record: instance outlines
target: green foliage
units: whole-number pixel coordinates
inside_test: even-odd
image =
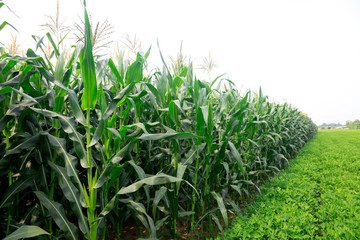
[[[360,166],[357,156],[359,156],[360,132],[348,130],[320,131],[315,138],[302,150],[297,158],[293,160],[290,168],[282,172],[261,188],[264,194],[257,197],[256,201],[248,208],[248,212],[241,215],[234,223],[233,227],[224,233],[220,238],[225,239],[358,239],[360,235],[359,221],[360,217],[360,204],[358,197],[360,186],[358,175],[358,170]]]
[[[14,232],[9,235],[5,238],[2,240],[15,240],[19,239],[30,238],[35,237],[41,235],[49,235],[49,233],[40,228],[36,226],[30,226],[24,225],[22,226]]]
[[[62,52],[53,44],[53,51],[45,60],[32,50],[28,50],[24,58],[2,53],[0,60],[0,129],[1,133],[0,154],[0,185],[4,192],[0,205],[0,218],[1,234],[8,236],[27,225],[37,226],[47,230],[52,237],[71,239],[108,239],[112,231],[120,240],[123,227],[130,221],[147,229],[145,237],[154,239],[158,237],[178,237],[178,224],[183,223],[192,234],[197,228],[203,232],[212,231],[214,225],[220,230],[230,222],[229,216],[241,212],[239,207],[262,182],[276,174],[316,133],[316,127],[309,118],[287,104],[281,105],[269,102],[260,90],[258,94],[248,92],[241,96],[230,80],[217,78],[210,83],[196,78],[191,65],[186,66],[182,63],[169,69],[165,63],[163,70],[156,69],[150,76],[143,73],[150,50],[144,54],[138,53],[134,62],[128,63],[121,60],[101,60],[92,54],[91,30],[85,9],[85,46],[74,46],[70,53]],[[217,81],[225,83],[226,87],[218,88],[214,86]],[[42,39],[38,39],[37,47],[42,50]],[[22,204],[28,208],[16,208]]]
[[[346,127],[348,127],[350,129],[360,129],[360,120],[355,120],[353,121],[346,121]]]

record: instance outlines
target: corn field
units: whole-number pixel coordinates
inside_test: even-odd
[[[272,103],[261,92],[255,93],[249,91],[241,94],[231,81],[219,77],[209,82],[197,79],[191,64],[168,65],[162,56],[163,66],[145,75],[145,68],[150,51],[139,53],[133,63],[121,58],[104,60],[93,54],[93,47],[90,22],[84,7],[84,40],[82,44],[74,45],[70,51],[59,52],[57,43],[52,40],[51,34],[46,35],[52,43],[52,55],[42,57],[37,53],[45,49],[42,39],[38,39],[37,50],[28,49],[24,57],[10,55],[1,47],[0,60],[0,186],[2,191],[0,201],[0,235],[9,239],[36,237],[40,239],[124,239],[124,229],[130,224],[135,224],[142,239],[179,238],[186,232],[191,239],[216,234],[229,226],[231,217],[241,212],[241,207],[257,190],[260,183],[273,176],[285,166],[317,131],[315,124],[298,110],[287,104]]]

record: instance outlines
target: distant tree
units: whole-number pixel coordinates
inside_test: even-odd
[[[329,127],[327,126],[337,127],[342,126],[342,124],[338,123],[323,123],[319,126],[322,127]]]
[[[350,121],[346,121],[346,126],[350,129],[360,129],[360,120],[356,119],[358,120]]]

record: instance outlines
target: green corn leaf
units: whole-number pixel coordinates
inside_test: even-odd
[[[210,86],[213,87],[213,86],[217,81],[218,80],[225,75],[225,73],[217,77],[212,81]]]
[[[102,187],[104,183],[105,183],[107,179],[111,174],[115,168],[118,168],[118,166],[117,166],[110,161],[103,170],[100,175],[94,187],[96,189]],[[120,166],[122,170],[122,168],[128,163],[126,163]]]
[[[107,192],[114,184],[115,183],[119,181],[119,176],[123,173],[123,169],[126,169],[127,165],[128,167],[128,162],[125,162],[125,163],[119,166],[114,167],[110,175],[110,180],[108,184],[106,186],[105,191]]]
[[[197,150],[196,148],[192,148],[191,151],[190,151],[184,156],[186,157],[182,164],[185,165],[191,165],[196,157]]]
[[[103,209],[98,218],[101,218],[107,215],[113,208],[115,203],[120,195],[123,195],[135,192],[139,189],[144,185],[154,186],[155,185],[160,185],[168,183],[173,183],[178,182],[183,180],[162,173],[157,175],[145,178],[146,179],[141,180],[121,189],[116,194],[108,203]]]
[[[178,111],[180,111],[184,116],[185,114],[185,113],[182,108],[179,100],[174,100],[169,103],[169,113],[170,117],[177,126],[181,125],[180,124],[180,119],[178,115]]]
[[[1,25],[0,26],[0,31],[7,25],[8,25],[12,28],[18,32],[18,30],[12,25],[6,21],[3,21]]]
[[[219,218],[214,214],[210,214],[211,218],[215,223],[219,229],[221,233],[222,231],[223,233],[223,227],[221,225]]]
[[[151,50],[152,47],[150,46],[146,53],[145,52],[144,58],[147,59],[149,57]]]
[[[213,191],[211,193],[214,198],[217,202],[219,208],[225,223],[225,226],[228,227],[228,223],[229,224],[227,212],[223,199],[220,194]]]
[[[183,78],[176,76],[173,80],[172,90],[175,94],[176,93],[178,88],[184,84],[184,82]]]
[[[102,118],[104,120],[105,120],[110,116],[111,116],[116,108],[117,104],[126,96],[130,94],[132,89],[134,88],[135,84],[136,83],[132,83],[128,85],[124,88],[124,89],[120,91],[120,93],[116,95],[108,106]]]
[[[60,90],[58,94],[56,96],[54,102],[54,106],[53,111],[59,113],[63,112],[65,100],[66,92],[65,90]]]
[[[122,86],[124,86],[123,78],[122,78],[115,65],[112,59],[110,57],[108,64],[108,65],[110,68],[112,72],[115,76],[117,80],[121,83]]]
[[[78,176],[78,172],[76,168],[77,163],[77,159],[72,155],[68,153],[65,147],[66,145],[66,140],[64,139],[55,137],[47,133],[44,133],[47,137],[51,146],[55,149],[60,156],[64,159],[68,177],[72,177],[75,179],[79,189],[83,189],[81,182]],[[83,191],[81,195],[84,195]]]
[[[20,63],[26,62],[30,65],[32,65],[38,67],[39,67],[39,62],[44,61],[41,57],[37,55],[30,49],[29,48],[27,54],[29,53],[33,56],[22,57],[15,56],[13,57],[9,57],[5,58],[8,60],[12,60],[16,61]],[[33,52],[33,55],[32,54]]]
[[[119,162],[128,154],[134,149],[135,145],[138,140],[136,139],[134,139],[125,146],[113,157],[111,161],[114,163],[118,163]]]
[[[120,138],[123,136],[121,136],[119,131],[113,128],[107,128],[107,129],[114,137],[115,138]],[[124,137],[126,134],[127,133],[124,133]]]
[[[199,107],[197,110],[196,127],[196,132],[198,136],[204,136],[205,134],[205,128],[206,126],[202,109]],[[197,144],[198,145],[202,144],[201,143],[201,139],[198,139]]]
[[[3,74],[6,74],[9,70],[13,69],[13,68],[18,62],[19,61],[11,60],[6,64],[6,65],[4,69],[2,71]]]
[[[59,51],[52,37],[48,31],[46,34],[46,35],[49,40],[49,41],[51,44],[55,52],[56,57],[58,58],[60,55]]]
[[[156,101],[159,102],[161,98],[158,91],[152,84],[147,83],[145,84],[156,98]]]
[[[41,204],[45,206],[48,210],[50,215],[54,220],[60,229],[64,231],[66,239],[71,239],[75,240],[79,239],[78,236],[78,230],[74,224],[70,223],[65,214],[65,211],[62,205],[49,199],[44,193],[39,191],[35,191],[34,193],[39,200]]]
[[[139,178],[140,179],[142,180],[146,178],[148,176],[144,173],[146,172],[132,160],[128,161],[128,163],[133,167]],[[149,186],[144,186],[145,193],[147,198],[147,202],[149,206],[150,196],[150,191]]]
[[[12,233],[3,239],[4,240],[16,240],[26,238],[31,238],[42,235],[50,235],[50,234],[41,228],[37,226],[27,225],[22,225],[22,226]]]
[[[158,111],[159,107],[159,102],[160,104],[159,100],[150,88],[148,86],[149,90],[147,90],[147,92],[151,102],[153,105],[155,109],[155,111]],[[151,85],[150,83],[149,85]]]
[[[36,134],[36,135],[29,137],[22,142],[16,146],[7,150],[6,151],[4,157],[8,157],[7,156],[20,153],[25,150],[29,150],[35,147],[37,144],[39,140],[39,134]]]
[[[202,106],[200,107],[202,112],[206,127],[207,125],[208,127],[208,119],[209,117],[208,106]]]
[[[71,204],[71,209],[73,210],[75,214],[78,218],[78,222],[80,229],[85,235],[85,236],[89,236],[89,228],[87,224],[87,220],[84,215],[82,211],[82,207],[80,201],[80,193],[78,189],[74,186],[66,172],[66,169],[55,164],[49,161],[48,163],[53,170],[58,174],[59,178],[59,184],[63,192],[65,197],[68,199]]]
[[[86,125],[86,121],[82,110],[79,104],[79,102],[75,92],[71,89],[70,89],[65,86],[59,81],[55,79],[54,81],[53,81],[55,85],[63,89],[68,93],[71,108],[74,116],[78,122],[85,126]]]
[[[177,167],[177,172],[176,177],[180,179],[183,179],[184,174],[187,167],[188,166],[181,163],[179,163]],[[181,182],[177,182],[176,185],[177,183],[177,192],[179,192],[180,188],[180,186]]]
[[[233,208],[236,212],[237,214],[241,214],[242,212],[239,206],[237,205],[236,204],[233,200],[229,200],[231,201],[228,201]]]
[[[135,123],[130,125],[124,126],[122,126],[119,132],[121,137],[125,137],[126,134],[128,129],[134,129],[132,128],[137,127],[141,129],[144,133],[148,134],[148,132],[146,128],[146,126],[149,127],[149,126],[151,127],[155,126],[159,124],[159,122],[145,122],[143,123]]]
[[[55,67],[54,77],[59,80],[59,81],[64,82],[63,80],[66,68],[65,69],[65,64],[67,52],[63,51],[57,58],[57,59]]]
[[[175,132],[169,132],[171,133],[166,133],[160,134],[162,133],[156,134],[147,134],[145,133],[141,135],[138,139],[145,140],[153,140],[170,139],[186,139],[198,137],[195,135],[190,133],[182,132],[181,133]]]
[[[157,230],[160,230],[162,226],[166,223],[170,216],[169,215],[161,219],[157,220],[155,225]]]
[[[105,126],[105,122],[104,120],[100,120],[100,121],[97,127],[93,137],[91,140],[89,147],[91,147],[95,145],[99,140],[103,133],[104,128]]]
[[[85,45],[81,52],[79,57],[82,76],[82,79],[84,83],[84,91],[82,97],[82,102],[81,106],[83,110],[94,109],[95,105],[97,101],[97,84],[95,68],[91,38],[91,28],[86,6],[84,6],[85,10]]]
[[[165,70],[166,68],[166,73],[169,73],[170,72],[168,67],[167,66],[161,51],[160,48],[158,38],[157,40],[157,44],[159,51],[160,56],[164,67]]]
[[[28,175],[30,176],[25,176],[21,177],[17,180],[9,187],[6,190],[3,194],[1,199],[0,202],[0,209],[4,207],[8,206],[12,204],[11,200],[12,200],[14,196],[20,192],[33,184],[32,179],[33,181],[34,175]]]
[[[212,138],[212,133],[214,125],[213,116],[212,104],[210,102],[208,105],[208,111],[207,109],[208,114],[207,121],[207,136],[211,138]],[[208,144],[210,144],[209,142]]]
[[[12,92],[13,90],[11,87],[7,86],[1,89],[0,90],[0,94],[4,94]]]
[[[229,141],[228,143],[230,147],[232,155],[237,162],[238,164],[238,166],[240,170],[243,175],[244,177],[245,175],[245,170],[243,165],[243,161],[242,161],[240,153],[238,151],[233,143]]]
[[[69,137],[73,142],[76,154],[80,159],[81,166],[84,168],[88,168],[89,167],[86,159],[86,151],[83,143],[84,141],[84,136],[77,131],[75,127],[75,123],[73,119],[69,117],[66,117],[62,115],[45,109],[42,109],[30,108],[34,111],[38,113],[47,117],[57,117],[62,125],[63,130],[69,135]]]
[[[148,230],[149,232],[150,230],[150,238],[156,239],[156,228],[154,223],[152,219],[147,213],[145,208],[143,204],[136,202],[130,199],[121,199],[123,200],[119,200],[123,203],[130,205],[132,209],[133,209],[137,212],[146,216],[147,219],[149,224]],[[144,225],[147,226],[147,224]]]
[[[156,212],[158,205],[160,201],[165,195],[167,191],[167,188],[163,186],[160,189],[155,192],[155,196],[153,200],[153,208],[152,210],[153,218],[156,218]]]
[[[249,138],[246,140],[248,141],[257,147],[259,147],[258,143]]]
[[[143,66],[144,62],[142,57],[138,52],[137,56],[136,61],[129,66],[126,72],[125,79],[126,83],[125,84],[127,85],[134,82],[138,82],[142,81],[143,77]]]
[[[0,94],[4,94],[9,93],[13,91],[19,94],[24,97],[25,100],[27,100],[33,104],[35,104],[40,103],[37,100],[25,93],[14,88],[7,86],[5,87],[0,90]]]

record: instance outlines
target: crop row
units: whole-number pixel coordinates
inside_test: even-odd
[[[144,237],[154,239],[161,236],[177,238],[180,233],[213,234],[214,225],[221,231],[229,225],[230,216],[239,213],[241,203],[258,188],[260,182],[272,176],[287,164],[316,132],[317,128],[308,117],[287,104],[270,103],[260,90],[258,94],[247,92],[241,96],[231,81],[219,77],[211,82],[203,81],[196,78],[191,65],[173,65],[169,68],[165,62],[162,69],[156,69],[145,76],[144,71],[150,51],[137,54],[136,60],[131,63],[123,58],[103,60],[100,56],[93,56],[93,38],[87,13],[84,7],[85,17],[84,43],[75,46],[68,52],[59,52],[58,45],[48,33],[53,49],[51,56],[41,57],[29,48],[25,57],[12,56],[1,50],[0,67],[0,127],[2,140],[0,144],[0,185],[4,192],[0,201],[0,225],[8,239],[17,239],[25,237],[50,235],[55,239],[108,239],[116,236],[120,239],[128,226],[134,224],[140,233],[145,229]],[[44,48],[43,39],[38,39],[37,47],[41,52]]]

